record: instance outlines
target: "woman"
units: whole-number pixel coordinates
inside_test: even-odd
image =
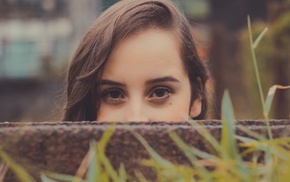
[[[207,106],[205,91],[205,84],[208,78],[206,68],[200,60],[190,31],[190,26],[187,20],[174,3],[167,0],[124,0],[117,3],[102,13],[89,30],[81,42],[72,60],[67,77],[66,102],[63,120],[70,121],[94,120],[103,121],[177,121],[186,120],[185,116],[189,116],[194,119],[202,119],[206,116]]]

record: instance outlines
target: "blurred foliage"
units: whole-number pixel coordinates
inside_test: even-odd
[[[244,82],[246,86],[245,90],[246,90],[248,98],[246,99],[251,102],[248,105],[248,114],[252,118],[263,118],[263,113],[262,111],[260,98],[256,80],[254,68],[251,61],[251,53],[249,41],[249,35],[247,29],[243,29],[241,33],[241,37],[242,51],[241,56],[245,57],[244,58],[243,70],[245,71]],[[258,47],[255,49],[256,57],[258,61],[259,69],[261,77],[261,83],[265,91],[273,85],[274,85],[273,74],[273,56],[274,50],[272,40],[272,32],[271,27],[260,42]],[[261,32],[262,32],[264,28],[269,26],[268,24],[261,22],[254,22],[252,25],[252,31],[253,39],[256,39]]]
[[[208,15],[210,8],[209,9],[209,4],[208,0],[179,0],[184,11],[186,15],[190,18],[204,18]]]
[[[272,27],[273,31],[274,40],[276,45],[278,49],[274,52],[276,52],[276,56],[279,56],[283,58],[289,59],[290,41],[290,12],[286,12],[275,21]]]
[[[266,92],[272,85],[277,84],[277,78],[275,81],[275,74],[279,74],[275,68],[275,64],[281,64],[281,61],[285,62],[289,61],[290,56],[289,52],[290,48],[290,13],[286,12],[281,14],[274,23],[256,22],[252,23],[252,29],[253,39],[255,39],[265,27],[269,28],[267,32],[261,41],[258,47],[255,49],[259,67],[264,94],[266,94]],[[247,99],[250,103],[248,105],[249,111],[248,115],[252,118],[262,118],[262,113],[259,106],[260,106],[257,84],[255,77],[254,70],[250,62],[251,52],[249,46],[249,38],[247,30],[243,29],[241,33],[241,37],[242,49],[241,56],[243,56],[245,61],[243,65],[246,73],[244,79],[246,85]],[[271,112],[269,117],[274,117],[275,113]]]

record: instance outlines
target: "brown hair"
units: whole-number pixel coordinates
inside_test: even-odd
[[[205,94],[205,83],[208,78],[207,74],[207,70],[197,54],[196,48],[190,30],[190,26],[187,20],[174,3],[168,0],[123,0],[112,6],[100,15],[84,37],[75,53],[70,66],[67,78],[66,96],[66,100],[63,120],[68,121],[96,120],[100,104],[99,100],[100,96],[100,81],[103,70],[107,62],[109,56],[119,41],[138,32],[148,29],[160,29],[172,32],[176,35],[177,39],[180,43],[180,53],[184,64],[184,68],[188,75],[191,87],[191,103],[201,96],[202,100],[202,112],[194,119],[204,119],[207,109],[207,102]]]

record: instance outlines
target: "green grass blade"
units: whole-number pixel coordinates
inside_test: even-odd
[[[226,159],[230,159],[235,160],[238,158],[238,155],[236,143],[234,136],[235,136],[235,119],[234,115],[233,108],[230,97],[228,91],[225,91],[222,101],[222,130],[221,145],[222,151],[224,155],[223,157]]]
[[[145,148],[148,152],[151,157],[156,161],[157,161],[157,163],[165,167],[173,167],[173,164],[170,162],[164,159],[156,152],[152,149],[148,143],[141,135],[134,131],[131,131],[132,133],[137,139]]]
[[[114,133],[114,129],[113,127],[109,127],[104,133],[101,139],[97,144],[97,152],[98,156],[97,157],[103,165],[105,169],[106,172],[113,181],[117,182],[118,180],[118,176],[117,172],[116,172],[108,158],[106,157],[105,152],[106,147],[110,139]]]
[[[194,156],[190,147],[186,144],[184,142],[175,132],[170,132],[169,135],[173,141],[174,141],[187,157],[191,162],[193,166],[194,164],[195,166],[195,161],[197,160],[196,156]],[[201,177],[205,179],[206,181],[210,181],[209,174],[208,176],[208,171],[202,166],[196,165],[197,168],[201,174]]]
[[[84,180],[78,177],[73,176],[71,175],[61,174],[49,172],[44,172],[44,175],[47,176],[47,177],[57,181],[68,182],[72,182],[73,180],[77,180],[82,182],[86,182]]]
[[[251,130],[246,127],[240,125],[240,126],[237,127],[242,130],[244,132],[250,136],[254,137],[255,138],[260,141],[263,141],[267,139],[263,136]]]
[[[4,181],[4,178],[7,172],[8,172],[8,168],[6,164],[7,163],[1,162],[0,163],[0,182]]]
[[[279,85],[275,85],[273,86],[269,89],[265,104],[264,113],[264,115],[268,115],[270,111],[274,95],[277,89],[289,89],[290,87],[290,86],[283,86]]]
[[[265,34],[267,32],[268,28],[265,28],[259,35],[256,40],[255,40],[253,44],[253,47],[255,50],[261,40]]]
[[[112,126],[108,128],[107,128],[105,132],[103,134],[101,140],[97,142],[99,152],[100,152],[104,153],[107,145],[110,139],[114,133],[114,127]]]
[[[257,142],[257,140],[245,137],[241,136],[235,135],[235,138],[245,143],[248,143]]]
[[[97,147],[95,142],[93,140],[90,144],[89,159],[91,159],[90,162],[88,169],[87,176],[87,182],[93,182],[97,181],[97,177],[99,176],[100,172],[100,168],[99,163],[97,159],[96,154]]]
[[[13,171],[19,180],[19,181],[24,182],[33,182],[35,181],[28,173],[24,168],[19,165],[8,156],[5,152],[0,150],[0,157],[5,163],[6,161],[6,163],[8,167],[9,168]]]
[[[214,155],[204,152],[192,146],[190,148],[192,153],[198,157],[202,158],[203,159],[215,160],[219,160],[219,158]]]
[[[248,29],[250,42],[250,46],[252,58],[253,63],[255,72],[256,78],[258,85],[259,92],[263,110],[264,110],[265,103],[263,102],[265,102],[264,98],[265,99],[261,83],[260,74],[259,76],[258,66],[256,58],[255,51],[253,45],[254,43],[253,42],[251,26],[250,16],[248,16],[247,19],[248,25]]]
[[[118,176],[117,172],[116,172],[108,158],[104,155],[106,154],[100,154],[99,156],[100,160],[104,166],[107,174],[109,174],[109,176],[114,182],[118,182]]]
[[[235,161],[237,164],[237,166],[230,170],[235,173],[240,175],[242,181],[247,181],[249,176],[247,174],[248,172],[241,159],[241,157],[238,153],[238,149],[235,137],[235,118],[233,108],[231,101],[230,96],[228,91],[225,91],[222,101],[222,132],[221,141],[222,157],[226,160]]]
[[[185,144],[181,138],[174,132],[170,132],[169,135],[171,138],[175,143],[182,151],[187,157],[191,162],[194,166],[194,163],[197,159],[192,153],[190,150],[190,147]]]
[[[41,177],[41,182],[59,182],[57,181],[56,181],[46,176],[46,175],[42,173],[40,179]]]
[[[194,129],[203,137],[211,144],[215,151],[219,154],[221,153],[221,147],[219,143],[204,126],[200,124],[195,121],[191,121],[189,122]]]
[[[275,93],[277,89],[286,89],[290,88],[290,86],[283,86],[279,85],[275,85],[273,86],[269,89],[265,104],[264,108],[263,109],[263,113],[266,120],[267,129],[270,140],[272,140],[273,139],[272,134],[272,132],[270,128],[269,117],[269,115],[268,117],[271,107],[274,96]]]
[[[135,175],[138,180],[138,182],[149,182],[144,176],[141,172],[137,171],[135,171]]]
[[[197,156],[198,157],[204,159],[216,160],[220,159],[219,158],[213,155],[202,151],[192,146],[187,146],[181,139],[177,136],[179,138],[175,138],[175,136],[173,136],[175,135],[171,136],[172,138],[181,149],[183,150],[184,154],[186,154],[190,152],[192,154],[189,154],[188,158],[194,162]],[[174,133],[172,134],[178,135],[176,133]],[[170,135],[172,135],[171,132]],[[183,142],[183,144],[181,143]]]
[[[120,164],[119,173],[119,182],[126,182],[126,177],[127,175],[124,164],[122,163]]]

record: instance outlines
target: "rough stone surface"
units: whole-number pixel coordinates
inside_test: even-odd
[[[0,123],[0,147],[5,151],[16,161],[23,166],[35,177],[39,177],[41,171],[50,171],[74,175],[88,150],[90,141],[94,140],[99,141],[103,133],[113,123],[105,122],[53,122],[31,123]],[[174,131],[187,143],[201,150],[213,153],[211,146],[201,137],[196,128],[192,127],[189,122],[123,122],[121,123],[115,123],[115,131],[107,147],[106,154],[115,168],[119,168],[120,163],[124,163],[126,170],[129,174],[134,175],[134,171],[139,170],[148,178],[154,179],[155,174],[151,169],[141,166],[139,163],[141,159],[145,159],[149,157],[147,152],[140,142],[132,135],[132,130],[142,135],[153,149],[163,157],[175,163],[185,164],[189,165],[189,161],[168,135],[168,132]],[[272,120],[270,123],[274,137],[290,136],[290,120]],[[254,131],[261,132],[265,131],[265,122],[262,120],[250,120],[248,121],[236,121],[236,126],[242,125]],[[220,140],[221,128],[221,121],[217,120],[209,121],[197,121],[209,129],[210,133],[218,140]],[[13,174],[9,170],[5,181],[15,181]],[[246,135],[237,127],[236,132],[239,135]]]

